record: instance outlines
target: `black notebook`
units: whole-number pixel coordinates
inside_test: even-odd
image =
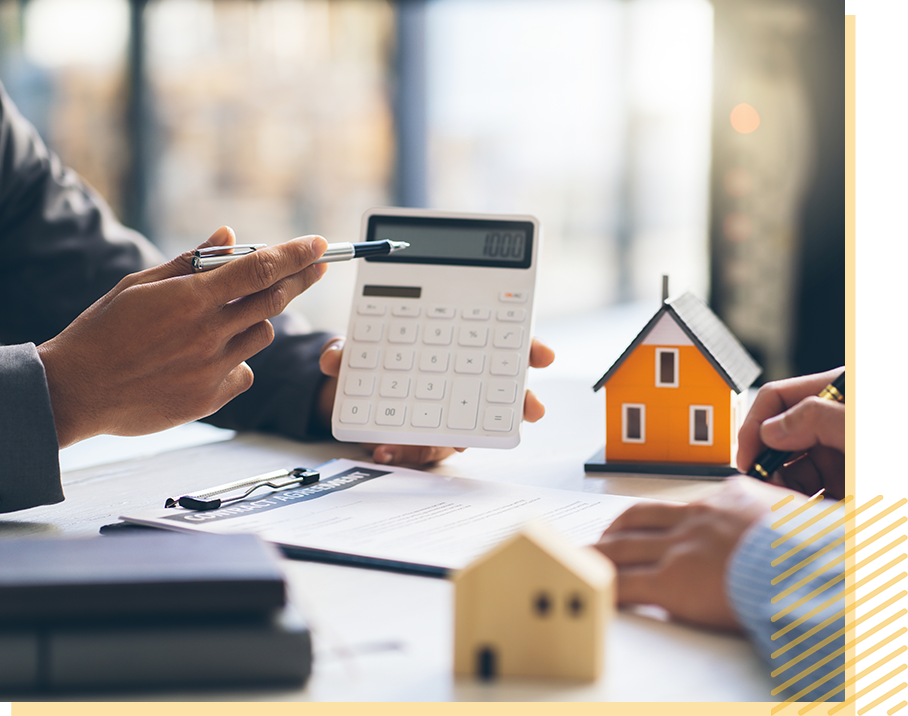
[[[40,625],[0,629],[0,695],[7,696],[93,691],[262,687],[266,686],[299,687],[305,683],[311,672],[312,650],[309,628],[301,616],[289,606],[268,614],[227,617],[199,617],[195,619],[165,619],[137,622],[130,621]]]
[[[286,602],[285,585],[277,550],[254,535],[169,534],[158,533],[77,539],[0,540],[0,624],[96,619],[151,618],[168,615],[260,614],[278,609]]]

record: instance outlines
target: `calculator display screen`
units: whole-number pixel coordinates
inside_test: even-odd
[[[367,241],[391,240],[408,242],[411,246],[388,256],[367,258],[368,261],[392,263],[439,264],[527,269],[531,264],[534,225],[530,222],[468,219],[383,216],[375,215],[369,218]]]

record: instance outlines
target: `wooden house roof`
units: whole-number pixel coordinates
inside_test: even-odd
[[[727,327],[706,304],[689,291],[678,297],[664,301],[662,306],[622,354],[593,387],[597,392],[641,343],[665,314],[669,314],[681,329],[692,341],[730,387],[740,393],[750,386],[762,370]]]
[[[453,575],[453,579],[455,583],[481,572],[487,568],[495,569],[494,564],[499,558],[506,555],[519,543],[529,543],[538,550],[538,555],[559,563],[571,574],[581,581],[595,588],[606,585],[614,577],[609,560],[590,547],[579,548],[569,543],[544,522],[530,522]]]

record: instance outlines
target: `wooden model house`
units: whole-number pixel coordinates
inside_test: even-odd
[[[604,456],[592,459],[587,471],[670,473],[709,475],[731,474],[737,443],[737,434],[746,409],[746,391],[762,370],[720,319],[700,300],[689,292],[669,301],[666,278],[663,288],[663,305],[623,353],[594,386],[594,390],[605,388],[606,410],[606,436]]]
[[[615,568],[609,560],[591,547],[575,547],[543,525],[531,525],[504,541],[455,575],[455,674],[489,679],[502,676],[563,678],[594,681],[603,670],[606,630],[615,610]]]

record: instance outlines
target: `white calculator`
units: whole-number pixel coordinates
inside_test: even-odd
[[[534,287],[541,234],[539,221],[531,216],[480,215],[398,208],[371,209],[363,216],[362,241],[405,241],[411,246],[393,254],[359,261],[356,286],[332,418],[332,432],[338,440],[390,444],[512,448],[519,443],[533,323]]]

